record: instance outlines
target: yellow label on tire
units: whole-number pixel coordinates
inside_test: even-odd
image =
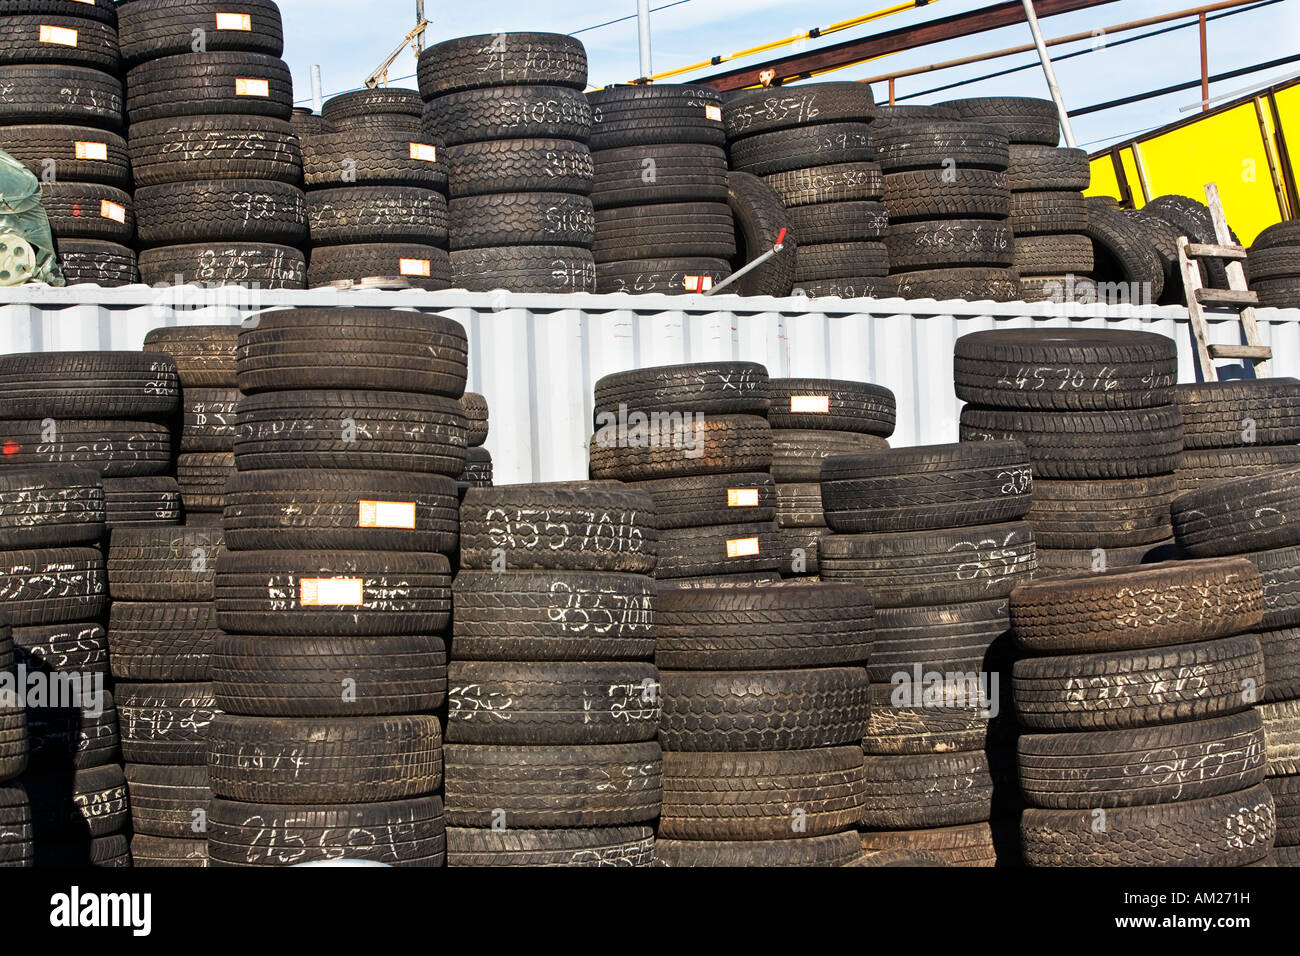
[[[41,25],[39,29],[39,42],[74,47],[78,45],[79,32],[75,29],[48,25]]]
[[[431,277],[431,264],[430,260],[422,259],[400,259],[399,266],[401,275],[406,276]]]
[[[760,543],[758,537],[736,539],[727,541],[727,558],[733,558],[758,555],[760,551]]]
[[[236,95],[242,96],[269,97],[270,93],[268,80],[252,78],[236,78]]]
[[[216,17],[216,29],[248,32],[252,30],[250,14],[228,13],[217,12]]]
[[[108,157],[107,144],[103,142],[74,142],[74,154],[76,159],[85,160],[106,161]]]
[[[413,530],[416,525],[416,502],[359,501],[359,528],[387,528]]]
[[[759,503],[759,493],[758,489],[728,489],[728,507],[757,507]]]
[[[364,603],[363,592],[363,580],[352,578],[333,578],[329,579],[300,579],[300,606],[305,607],[334,606],[359,606]]]
[[[431,145],[412,142],[410,145],[410,157],[415,160],[430,162],[437,162],[437,150],[435,146]]]
[[[104,199],[101,203],[100,216],[117,222],[124,225],[126,217],[126,211],[124,206]]]

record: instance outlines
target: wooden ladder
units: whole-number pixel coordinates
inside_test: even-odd
[[[1242,264],[1247,255],[1245,249],[1234,242],[1226,221],[1216,183],[1205,186],[1207,204],[1214,222],[1216,242],[1212,244],[1193,243],[1185,235],[1178,239],[1179,260],[1192,327],[1197,347],[1197,359],[1203,381],[1218,382],[1215,360],[1244,360],[1252,363],[1257,377],[1268,377],[1267,363],[1272,357],[1272,349],[1262,343],[1254,309],[1259,304],[1257,294],[1248,288]],[[1205,308],[1234,311],[1238,314],[1246,345],[1219,345],[1210,343]],[[1229,286],[1227,290],[1204,288],[1198,261],[1211,259],[1224,260]]]

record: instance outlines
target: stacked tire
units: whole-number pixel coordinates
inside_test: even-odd
[[[1183,447],[1182,418],[1172,390],[1178,370],[1175,342],[1154,333],[1086,328],[1040,330],[993,330],[965,335],[956,342],[954,370],[957,396],[969,403],[961,412],[962,442],[1015,439],[1027,445],[1033,472],[1034,504],[1029,516],[1039,548],[1039,567],[1042,572],[1094,571],[1138,564],[1170,543],[1169,502],[1176,489],[1174,475]]]
[[[1214,560],[1197,561],[1193,566],[1221,564],[1230,556],[1247,559],[1262,576],[1262,616],[1255,633],[1262,651],[1264,677],[1258,697],[1267,757],[1266,784],[1275,801],[1277,822],[1276,855],[1280,865],[1300,865],[1300,660],[1297,656],[1300,621],[1300,608],[1295,583],[1300,573],[1300,536],[1296,532],[1296,492],[1300,485],[1300,469],[1292,469],[1210,485],[1203,485],[1176,498],[1173,507],[1174,530],[1179,544],[1193,558]]]
[[[747,91],[729,99],[723,110],[733,171],[761,177],[785,204],[791,238],[797,242],[792,286],[809,296],[888,297],[896,293],[883,240],[888,219],[882,200],[883,183],[871,125],[877,113],[869,84],[832,82],[800,85],[786,89]],[[765,249],[748,249],[750,259]],[[786,257],[784,252],[764,269]]]
[[[1182,282],[1177,263],[1177,232],[1170,236],[1168,224],[1153,213],[1150,206],[1144,207],[1140,214],[1120,208],[1110,197],[1093,197],[1086,198],[1087,218],[1085,230],[1092,243],[1096,287],[1094,300],[1108,305],[1121,304],[1149,305],[1178,302],[1182,295]],[[1081,290],[1077,279],[1072,292],[1076,301],[1088,302],[1086,285]],[[1177,283],[1172,289],[1165,289],[1170,278]]]
[[[1262,306],[1281,308],[1300,308],[1300,230],[1294,222],[1284,222],[1269,227],[1261,232],[1249,249],[1245,265],[1249,278],[1250,288],[1256,292]]]
[[[126,783],[131,795],[132,857],[137,866],[207,866],[206,827],[210,796],[208,781],[208,730],[218,712],[210,676],[210,650],[219,636],[213,590],[214,569],[225,544],[221,530],[143,527],[114,529],[111,536],[107,562],[108,582],[112,600],[108,632],[110,660],[120,718],[122,759],[126,762]]]
[[[469,488],[463,503],[460,567],[454,586],[455,622],[448,682],[446,777],[448,863],[452,866],[646,866],[653,862],[653,825],[660,812],[662,772],[657,735],[661,706],[658,673],[654,664],[656,520],[649,496],[612,482]]]
[[[179,326],[155,329],[146,336],[144,349],[169,354],[176,364],[181,390],[182,415],[176,473],[185,524],[191,526],[221,526],[226,481],[235,471],[233,451],[239,392],[236,383],[236,350],[239,326]]]
[[[728,207],[728,170],[719,94],[709,87],[670,84],[649,86],[620,86],[587,94],[594,115],[591,143],[594,176],[592,199],[596,217],[596,292],[679,294],[704,292],[731,274],[731,259],[736,253],[731,211]]]
[[[915,120],[906,116],[892,120],[876,135],[880,163],[884,171],[884,195],[890,223],[885,239],[891,275],[902,298],[920,298],[1006,301],[1020,299],[1020,285],[1013,267],[1015,246],[1010,220],[1012,205],[1007,175],[1010,158],[1008,134],[996,126],[973,121]]]
[[[866,591],[851,584],[790,583],[732,587],[717,584],[660,591],[656,660],[661,670],[664,709],[658,737],[663,748],[664,801],[655,850],[656,862],[669,866],[839,866],[861,856],[856,829],[866,802],[861,743],[868,717],[868,678],[863,666],[871,647],[872,607]]]
[[[493,487],[493,458],[485,446],[489,434],[490,410],[486,397],[477,393],[466,392],[460,402],[468,424],[466,465],[458,483],[458,491],[462,498],[469,487]]]
[[[661,582],[716,577],[778,578],[780,555],[775,516],[776,494],[770,471],[773,460],[773,434],[766,417],[771,400],[767,369],[754,363],[718,362],[652,368],[613,374],[598,380],[595,387],[595,433],[590,443],[590,478],[621,481],[651,496],[658,519],[657,579]]]
[[[442,802],[442,733],[436,712],[445,699],[446,630],[450,623],[450,564],[459,537],[455,480],[465,468],[466,421],[459,404],[467,375],[467,338],[459,324],[438,315],[370,309],[298,309],[261,315],[245,324],[238,344],[237,377],[241,392],[234,454],[238,471],[227,487],[224,525],[228,550],[218,560],[215,585],[220,638],[212,651],[212,674],[221,715],[211,726],[208,849],[213,866],[271,866],[347,858],[407,866],[442,866],[445,854]]]
[[[311,250],[308,277],[310,287],[377,277],[399,277],[414,287],[433,290],[447,288],[451,275],[447,250],[447,170],[441,141],[427,131],[422,118],[423,104],[418,91],[384,87],[343,94],[324,103],[322,130],[301,133]]]
[[[292,78],[283,59],[283,31],[278,7],[270,0],[238,0],[229,4],[209,0],[136,0],[119,6],[122,53],[126,67],[126,107],[134,174],[141,278],[149,284],[236,284],[269,289],[304,288],[305,261],[301,251],[307,237],[301,151],[289,122],[292,106]]]
[[[1176,474],[1178,491],[1185,492],[1205,485],[1300,466],[1300,381],[1288,378],[1273,379],[1252,379],[1179,385],[1173,390],[1183,417],[1185,446]]]
[[[1030,655],[1016,662],[1012,679],[1017,713],[1024,730],[1019,742],[1019,777],[1027,805],[1020,827],[1025,862],[1030,866],[1237,866],[1269,861],[1276,829],[1274,800],[1265,784],[1267,719],[1255,705],[1267,686],[1259,639],[1247,632],[1258,625],[1263,607],[1262,577],[1249,560],[1231,559],[1170,562],[1033,583],[1017,589],[1011,597],[1013,626],[1019,648]]]
[[[779,547],[782,577],[816,576],[818,572],[818,545],[829,532],[822,507],[820,482],[823,462],[833,456],[888,447],[887,439],[893,434],[896,422],[896,398],[890,390],[870,384],[839,380],[791,378],[770,380],[771,407],[767,418],[772,429],[774,448],[772,473],[776,486]]]
[[[131,171],[124,137],[122,70],[115,4],[107,0],[82,3],[9,4],[0,15],[0,86],[8,91],[0,104],[0,147],[29,168],[41,180],[41,199],[48,215],[65,281],[118,287],[139,281],[133,245],[135,220],[131,195]]]
[[[1006,833],[1018,809],[1013,783],[1014,723],[1002,691],[1010,664],[1007,596],[1017,585],[1028,582],[1036,567],[1034,537],[1024,518],[1029,509],[1032,487],[1026,449],[1016,441],[976,445],[962,444],[867,452],[830,458],[822,467],[821,500],[831,534],[821,542],[821,580],[865,587],[875,607],[875,631],[867,672],[871,680],[871,717],[863,738],[866,787],[861,840],[865,852],[905,849],[938,853],[954,864],[991,866],[1011,859]]]
[[[453,39],[431,46],[419,58],[419,83],[427,128],[446,143],[452,286],[471,290],[555,293],[592,292],[596,283],[591,250],[596,228],[591,200],[593,169],[587,144],[592,130],[592,113],[583,94],[587,76],[587,57],[581,42],[566,36],[541,33],[501,33]]]

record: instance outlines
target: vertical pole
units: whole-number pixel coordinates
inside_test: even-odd
[[[648,80],[652,73],[650,15],[650,5],[649,0],[637,0],[637,15],[639,42],[640,72],[642,80]]]
[[[425,22],[424,0],[416,0],[417,26]],[[420,32],[416,38],[416,53],[417,57],[424,51],[425,47],[424,33]]]
[[[888,102],[891,107],[895,105],[895,77],[890,77],[888,81]]]
[[[1199,34],[1201,73],[1202,112],[1209,112],[1209,82],[1207,28],[1207,16],[1203,10],[1199,15]]]
[[[323,95],[321,69],[320,65],[312,65],[311,70],[312,96],[313,111],[319,115],[323,109]]]
[[[1033,0],[1022,0],[1028,24],[1029,24],[1052,97],[1057,107],[1061,126],[1068,146],[1074,148],[1076,143],[1070,123],[1068,113],[1064,104],[1033,5]]]

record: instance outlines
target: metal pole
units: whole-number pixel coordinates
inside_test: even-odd
[[[1022,0],[1027,21],[1030,27],[1052,97],[1056,105],[1067,145],[1071,148],[1077,147],[1066,108],[1064,104],[1048,52],[1040,28],[1032,0]]]
[[[320,65],[312,65],[311,70],[312,96],[313,110],[319,115],[323,109],[323,94],[321,68]]]
[[[647,80],[652,74],[650,15],[650,0],[637,0],[637,15],[639,42],[640,76],[643,80]]]
[[[425,22],[424,0],[416,0],[417,26]],[[424,35],[422,31],[416,38],[416,52],[417,58],[425,49]]]
[[[1207,18],[1205,12],[1200,12],[1199,17],[1199,35],[1201,66],[1202,112],[1208,112],[1209,86],[1208,55],[1207,28]]]

